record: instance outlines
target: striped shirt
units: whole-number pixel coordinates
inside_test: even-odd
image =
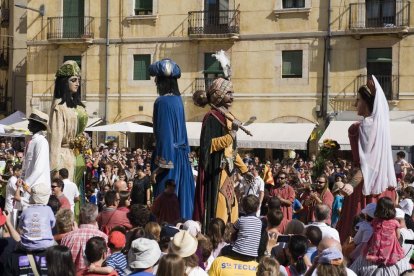
[[[234,229],[238,230],[237,239],[234,245],[232,250],[237,253],[254,257],[258,257],[258,251],[261,235],[262,223],[260,219],[254,215],[244,216],[239,218],[234,225]]]
[[[119,252],[116,252],[109,256],[106,261],[106,265],[111,267],[115,269],[117,272],[119,276],[126,276],[125,270],[127,267],[127,262],[126,257],[123,253]]]

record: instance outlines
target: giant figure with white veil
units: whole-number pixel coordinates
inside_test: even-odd
[[[376,78],[372,75],[372,79],[368,80],[367,84],[360,87],[358,91],[356,104],[358,115],[363,117],[362,121],[357,122],[350,126],[348,130],[349,138],[352,152],[355,171],[350,183],[346,184],[343,191],[348,194],[344,201],[341,217],[337,225],[342,242],[350,235],[354,217],[359,214],[366,205],[372,202],[376,202],[380,198],[386,196],[395,201],[396,195],[395,189],[397,185],[393,164],[389,124],[389,107],[382,88]]]

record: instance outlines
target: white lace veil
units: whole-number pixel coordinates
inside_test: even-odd
[[[364,179],[363,195],[371,195],[383,193],[389,187],[396,187],[397,185],[393,163],[391,143],[390,138],[389,115],[389,109],[387,101],[382,88],[375,77],[376,76],[372,76],[375,84],[376,92],[373,109],[371,116],[364,118],[361,123],[359,131],[359,154],[362,174]]]

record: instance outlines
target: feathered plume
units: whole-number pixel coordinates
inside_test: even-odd
[[[216,58],[220,63],[223,69],[225,78],[228,79],[230,79],[232,73],[231,72],[231,67],[230,60],[228,56],[224,50],[219,50],[221,51],[218,51],[214,54],[211,55]]]

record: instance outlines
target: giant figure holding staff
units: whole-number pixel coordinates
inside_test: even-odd
[[[197,182],[194,215],[194,219],[203,222],[206,226],[212,218],[220,218],[225,222],[230,222],[234,223],[238,218],[238,205],[234,189],[234,185],[232,177],[236,169],[239,169],[243,176],[250,182],[253,178],[237,152],[237,131],[241,124],[230,111],[233,101],[233,97],[234,91],[232,82],[224,78],[216,78],[206,91],[198,91],[194,93],[193,98],[195,104],[202,107],[208,104],[212,107],[203,118],[200,143],[199,169]],[[225,70],[226,77],[228,77],[229,62],[223,51],[216,53],[216,58],[220,61],[222,66]]]

